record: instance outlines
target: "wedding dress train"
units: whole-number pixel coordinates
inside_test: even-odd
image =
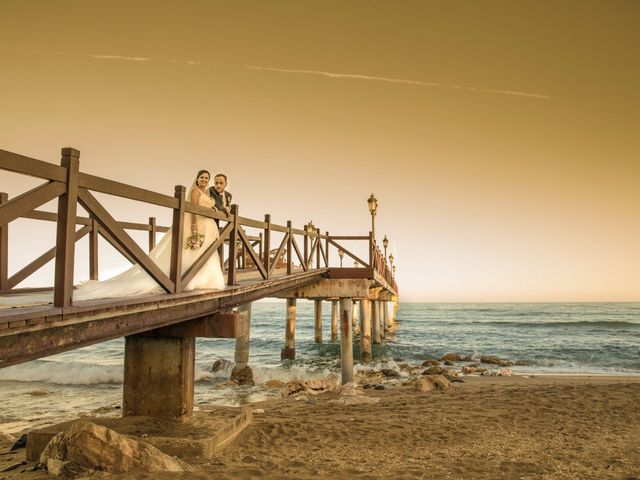
[[[79,285],[73,290],[73,300],[80,300],[160,293],[164,291],[139,265],[134,265],[127,270],[109,279],[102,281],[88,281]],[[184,249],[186,239],[192,232],[191,221],[192,214],[186,213],[184,221],[184,237],[181,241],[183,250],[182,255],[182,274],[186,271],[219,236],[218,228],[214,220],[206,217],[196,216],[198,232],[204,235],[204,241],[201,247],[197,249]],[[215,252],[207,261],[183,290],[188,291],[202,289],[225,289],[225,282],[220,263],[218,252]],[[151,252],[149,256],[165,274],[169,275],[171,255],[172,234],[170,229]],[[214,201],[207,195],[203,193],[198,197],[198,205],[213,209]]]

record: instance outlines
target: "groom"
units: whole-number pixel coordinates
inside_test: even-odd
[[[214,178],[214,185],[208,189],[208,194],[215,202],[214,210],[225,212],[229,215],[231,210],[231,206],[232,194],[226,191],[227,183],[227,175],[219,173]]]

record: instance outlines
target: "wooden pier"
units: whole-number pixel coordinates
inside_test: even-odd
[[[272,222],[268,214],[261,220],[240,217],[238,205],[233,205],[229,215],[185,201],[185,186],[176,186],[171,196],[80,172],[80,151],[63,147],[60,166],[0,149],[0,169],[41,179],[43,184],[12,199],[0,192],[0,296],[8,296],[51,292],[51,303],[0,309],[0,368],[116,338],[126,337],[123,415],[146,415],[174,418],[189,418],[193,409],[193,379],[196,337],[236,338],[236,368],[247,368],[251,302],[268,297],[287,299],[283,313],[284,335],[283,359],[295,359],[296,299],[315,299],[316,342],[322,342],[322,301],[332,301],[332,341],[340,328],[343,384],[353,380],[353,304],[359,301],[361,341],[364,362],[371,361],[371,343],[377,343],[394,322],[399,291],[391,269],[372,232],[362,236],[330,235],[309,223],[297,230],[289,220],[284,226]],[[103,238],[132,263],[140,265],[166,293],[73,302],[73,284],[76,242],[89,235],[89,277],[99,279],[99,237]],[[57,223],[55,245],[21,269],[9,276],[9,230],[11,222],[23,218]],[[181,271],[184,215],[195,214],[219,221],[220,236],[185,272]],[[99,192],[172,210],[172,225],[161,227],[153,216],[145,223],[118,222],[94,194]],[[217,250],[228,286],[223,290],[184,291],[185,287]],[[148,231],[148,252],[155,247],[157,233],[171,232],[172,240],[170,271],[163,272],[127,231]],[[55,258],[54,286],[44,288],[20,288],[21,283]],[[367,254],[364,259],[343,246],[348,242],[365,242]],[[340,266],[330,264],[330,247],[341,252]],[[37,210],[43,205],[57,198],[57,213]],[[344,254],[359,267],[342,268]],[[88,212],[88,217],[77,216],[78,204]],[[388,301],[394,304],[389,316]]]

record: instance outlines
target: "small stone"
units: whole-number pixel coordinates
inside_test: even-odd
[[[447,373],[448,371],[447,369],[437,366],[433,366],[429,368],[428,368],[422,372],[422,375],[442,375]]]
[[[444,361],[444,365],[448,366],[452,366],[455,364],[452,361],[446,360]]]
[[[478,370],[474,367],[470,366],[463,366],[462,371],[463,374],[467,375],[475,373]]]
[[[381,374],[388,378],[398,378],[401,376],[400,373],[395,370],[391,369],[381,369]]]
[[[382,384],[376,384],[378,385],[374,385],[374,389],[377,390],[386,390],[387,388],[388,387]]]
[[[457,353],[445,353],[441,358],[442,361],[447,361],[452,362],[461,361],[461,356]]]
[[[425,367],[432,366],[436,366],[440,365],[440,362],[438,360],[434,359],[427,359],[420,365]]]
[[[473,359],[471,355],[465,355],[461,357],[461,361],[473,361]]]
[[[512,370],[510,369],[504,369],[497,372],[497,376],[512,376]]]
[[[211,368],[211,372],[215,372],[228,370],[232,366],[232,362],[226,359],[222,358],[220,358],[214,362]]]
[[[269,380],[263,384],[264,387],[270,389],[281,389],[285,384],[285,383],[279,380],[278,380],[272,379],[274,380]]]
[[[50,392],[46,390],[34,390],[30,392],[29,391],[29,395],[34,396],[45,396],[49,394]]]
[[[256,408],[258,409],[253,409],[252,412],[254,414],[261,414],[265,413],[265,410],[261,408]]]

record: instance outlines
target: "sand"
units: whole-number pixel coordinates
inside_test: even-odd
[[[310,402],[278,399],[250,405],[254,409],[264,409],[264,413],[255,413],[253,423],[212,460],[191,459],[198,472],[183,475],[133,474],[122,475],[96,474],[90,478],[126,478],[305,479],[333,478],[458,479],[640,479],[640,377],[537,377],[533,378],[519,377],[465,377],[465,382],[445,391],[418,393],[411,387],[397,387],[382,391],[367,390],[366,395],[381,398],[378,404],[346,406],[328,402],[336,395],[328,392],[317,396]],[[32,479],[49,478],[46,473],[25,471],[34,465],[26,465],[10,472],[0,473],[0,479]],[[18,454],[0,454],[0,470],[24,457],[24,449]],[[0,453],[7,450],[6,442],[0,445]]]

